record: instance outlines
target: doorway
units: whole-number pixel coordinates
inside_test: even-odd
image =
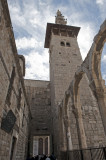
[[[33,156],[40,155],[44,155],[42,154],[46,155],[50,154],[50,136],[34,136],[33,139]]]

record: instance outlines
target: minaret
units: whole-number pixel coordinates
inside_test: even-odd
[[[79,27],[71,26],[66,25],[67,21],[64,18],[59,10],[58,9],[55,19],[55,24],[49,23],[47,23],[46,35],[45,42],[45,48],[49,48],[49,52],[50,58],[49,57],[50,63],[50,76],[51,86],[53,90],[53,93],[56,104],[62,100],[64,93],[67,89],[75,73],[75,72],[82,62],[82,60],[78,45],[77,40],[77,36],[80,29]]]
[[[67,90],[70,83],[78,67],[81,65],[82,61],[81,55],[79,49],[79,47],[77,41],[77,36],[80,29],[80,27],[78,27],[66,25],[68,20],[64,19],[64,17],[58,9],[55,19],[55,24],[51,23],[47,23],[46,35],[45,40],[45,48],[49,48],[49,54],[50,68],[50,72],[51,92],[51,101],[53,116],[53,123],[54,133],[53,131],[54,139],[54,147],[55,151],[57,146],[58,148],[58,143],[57,145],[58,139],[58,129],[57,125],[58,113],[58,106],[61,102],[65,93],[66,89]]]

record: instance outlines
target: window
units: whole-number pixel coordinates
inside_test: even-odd
[[[39,145],[38,152],[41,156],[43,153],[43,138],[39,138]]]
[[[45,154],[48,155],[48,136],[45,140]]]
[[[66,42],[66,46],[69,47],[70,47],[70,43],[68,42]]]
[[[65,44],[62,40],[62,42],[60,42],[61,46],[65,46]]]

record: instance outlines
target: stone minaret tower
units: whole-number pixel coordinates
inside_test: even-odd
[[[68,20],[64,19],[64,17],[58,9],[55,19],[55,24],[49,23],[47,23],[46,35],[45,42],[45,48],[49,48],[50,72],[51,92],[51,103],[52,107],[53,123],[53,139],[55,154],[56,152],[56,148],[60,147],[57,145],[58,139],[57,133],[58,131],[57,123],[58,115],[58,106],[61,101],[62,101],[64,94],[68,87],[75,73],[75,72],[82,62],[82,60],[78,45],[77,40],[77,36],[80,29],[79,27],[72,26],[66,25]]]

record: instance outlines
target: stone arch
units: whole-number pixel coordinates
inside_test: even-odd
[[[90,51],[89,65],[89,69],[91,69],[92,80],[94,83],[97,91],[97,88],[102,87],[104,89],[105,86],[102,79],[101,72],[101,66],[100,68],[101,61],[101,57],[103,48],[106,41],[106,19],[102,25],[101,25],[99,33],[95,36],[94,40],[94,44],[93,42],[91,49],[92,47],[91,53]]]
[[[64,102],[64,108],[66,112],[64,112],[64,118],[63,116],[65,129],[66,133],[67,143],[67,148],[68,150],[72,150],[74,148],[73,145],[75,143],[71,142],[74,141],[71,139],[73,139],[71,131],[72,127],[71,129],[72,125],[73,122],[75,125],[75,122],[70,121],[73,119],[74,121],[74,117],[75,118],[73,113],[71,109],[72,100],[71,97],[71,92],[67,91],[66,94]]]
[[[91,50],[89,54],[89,70],[91,77],[90,86],[94,94],[97,99],[101,116],[103,123],[105,131],[105,135],[106,133],[106,91],[105,82],[102,78],[101,73],[101,58],[102,52],[104,45],[106,42],[106,19],[103,24],[101,26],[99,31],[97,35],[95,36],[94,41],[91,47]]]
[[[70,127],[73,127],[75,124],[74,131],[76,131],[77,135],[78,136],[76,124],[77,123],[76,120],[76,115],[74,114],[73,101],[73,80],[70,85],[68,90],[65,92],[65,96],[63,102],[63,118],[66,135],[67,143],[67,150],[78,149],[79,147],[79,142],[78,139],[80,139],[76,137],[77,138],[74,138],[74,136],[71,135],[71,128],[72,130],[74,129]],[[69,112],[70,108],[69,110],[70,107],[72,110],[70,114]],[[77,146],[76,142],[77,140],[78,142],[77,141],[78,145],[76,149],[76,144]],[[74,118],[74,122],[71,123],[72,118],[73,120]],[[73,140],[75,139],[75,141]],[[70,118],[71,116],[71,119]]]
[[[73,100],[73,104],[72,108],[73,106],[73,111],[75,115],[77,124],[77,130],[79,142],[79,147],[82,148],[87,148],[86,138],[85,133],[84,126],[82,118],[82,113],[80,100],[79,87],[80,82],[84,75],[85,73],[86,75],[86,73],[82,66],[80,68],[75,74],[73,82],[73,88],[72,86],[73,90],[73,94],[72,92],[73,97],[72,95]]]
[[[84,72],[83,71],[79,71],[81,72],[76,73],[74,79],[73,87],[73,91],[74,95],[73,93],[74,98],[73,96],[74,100],[73,98],[74,104],[77,102],[78,88],[80,82],[83,76]]]

